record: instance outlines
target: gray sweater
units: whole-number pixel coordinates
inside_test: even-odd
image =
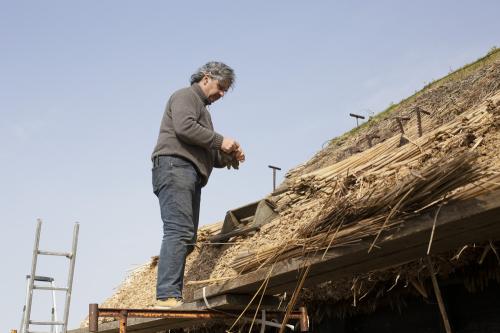
[[[210,114],[205,106],[210,104],[208,100],[201,89],[198,84],[194,84],[190,87],[184,88],[177,91],[171,96],[168,102],[162,119],[157,143],[152,154],[152,159],[156,156],[165,155],[169,155],[181,157],[188,160],[194,164],[202,179],[202,184],[206,185],[213,167],[223,167],[220,157],[220,150],[223,140],[223,136],[215,132],[213,126]]]

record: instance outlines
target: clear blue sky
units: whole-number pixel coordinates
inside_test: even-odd
[[[325,141],[350,129],[354,124],[348,113],[378,112],[418,90],[426,83],[483,55],[493,46],[500,46],[500,3],[496,1],[315,1],[223,1],[215,2],[123,1],[0,1],[0,166],[0,219],[2,226],[0,245],[2,272],[0,287],[1,332],[18,327],[24,298],[25,275],[29,272],[36,217],[43,218],[42,247],[54,250],[69,250],[73,222],[80,221],[81,227],[70,327],[75,327],[86,314],[88,303],[103,301],[123,279],[127,271],[158,253],[162,230],[157,201],[151,191],[150,154],[155,143],[165,103],[171,92],[187,85],[191,73],[208,60],[221,60],[233,67],[238,75],[235,90],[210,108],[217,131],[240,141],[246,151],[247,161],[239,171],[216,170],[202,195],[201,224],[220,221],[227,210],[261,198],[271,190],[272,180],[268,164],[278,165],[287,170],[309,159]],[[65,263],[63,259],[45,258],[40,262],[38,274],[55,275],[61,285],[65,284]],[[35,305],[34,319],[44,319],[43,305]]]

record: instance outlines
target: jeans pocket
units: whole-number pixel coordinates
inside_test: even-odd
[[[155,166],[152,170],[152,181],[153,193],[156,195],[158,195],[159,187],[160,189],[159,171],[160,167],[159,166]]]
[[[169,160],[169,164],[171,167],[178,168],[193,168],[193,164],[190,162],[184,159],[175,157],[173,157]]]
[[[157,165],[152,168],[152,182],[153,192],[157,195],[161,188],[167,184],[169,176],[169,172],[173,169],[169,164],[165,163],[160,163],[162,164]]]

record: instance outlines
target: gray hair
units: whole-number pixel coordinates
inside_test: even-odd
[[[203,78],[206,75],[216,80],[223,82],[228,83],[228,87],[232,86],[235,80],[235,74],[233,69],[225,64],[221,62],[214,61],[210,61],[198,69],[195,73],[191,75],[190,83],[192,84],[200,82]]]

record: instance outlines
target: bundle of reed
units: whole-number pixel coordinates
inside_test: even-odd
[[[491,121],[492,116],[485,111],[486,105],[485,105],[451,121],[450,122],[431,131],[419,138],[408,136],[406,138],[410,143],[400,147],[400,136],[395,136],[359,154],[353,155],[346,159],[333,165],[312,172],[299,177],[294,186],[296,189],[305,186],[304,183],[311,187],[319,188],[332,180],[348,173],[356,175],[363,173],[371,172],[370,175],[385,175],[394,173],[394,170],[402,166],[415,166],[422,158],[426,158],[431,150],[441,150],[464,139],[463,136],[466,132],[473,132],[475,136],[480,137],[488,128],[487,123]]]
[[[400,136],[395,136],[359,154],[354,155],[345,160],[328,167],[309,173],[295,179],[289,191],[283,194],[277,199],[279,210],[286,213],[288,207],[300,207],[308,200],[317,202],[322,200],[333,192],[333,187],[341,181],[350,181],[345,175],[350,175],[351,182],[358,183],[358,187],[353,190],[358,197],[362,197],[366,186],[377,186],[385,189],[393,186],[404,173],[413,173],[430,159],[435,159],[452,150],[463,147],[472,147],[472,151],[482,142],[487,132],[498,123],[499,115],[488,111],[488,100],[476,108],[468,111],[446,124],[441,126],[419,138],[408,137],[409,144],[399,147]],[[497,106],[500,102],[500,93],[491,100],[496,100]],[[349,188],[344,192],[350,192]]]
[[[300,229],[298,233],[289,240],[263,250],[237,257],[232,263],[232,267],[242,272],[253,270],[284,259],[304,256],[337,247],[348,246],[370,237],[375,237],[373,245],[382,232],[393,228],[410,219],[423,209],[427,209],[438,204],[443,200],[452,201],[457,194],[464,196],[467,191],[477,191],[475,187],[468,187],[459,192],[455,191],[463,186],[482,180],[482,191],[500,188],[498,173],[484,173],[489,169],[487,165],[477,163],[477,154],[469,151],[464,152],[450,156],[446,155],[421,169],[418,173],[411,173],[401,181],[398,186],[391,189],[384,188],[377,186],[365,190],[362,196],[354,191],[346,193],[341,185],[326,202],[318,215],[311,223]]]
[[[317,215],[292,234],[285,235],[282,241],[258,250],[248,251],[234,257],[230,266],[237,271],[244,272],[256,269],[283,259],[305,257],[312,252],[325,251],[331,248],[353,245],[368,237],[375,237],[374,244],[382,232],[398,226],[420,212],[436,205],[444,200],[463,199],[499,187],[498,173],[493,170],[500,170],[499,158],[494,154],[479,160],[475,150],[489,132],[495,132],[498,114],[487,110],[487,101],[420,137],[405,137],[409,143],[401,146],[401,137],[397,135],[359,154],[354,155],[331,166],[303,175],[297,179],[290,190],[281,196],[289,198],[287,207],[296,207],[295,212],[309,210],[310,203],[316,203]],[[500,93],[493,98],[498,102],[500,98]]]

